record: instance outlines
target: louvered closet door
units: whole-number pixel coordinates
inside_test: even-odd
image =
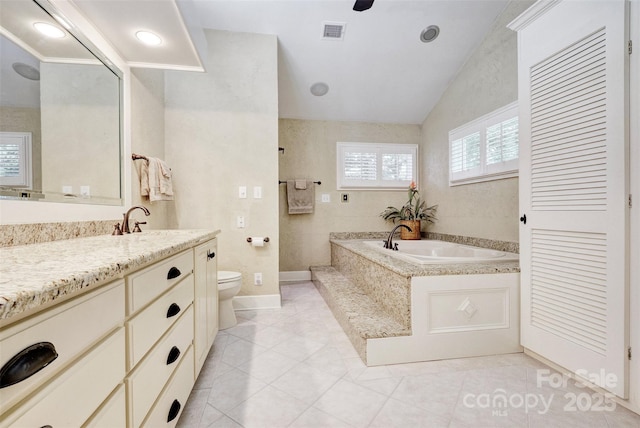
[[[521,84],[519,98],[521,104],[520,203],[527,220],[520,228],[522,283],[522,345],[573,372],[615,374],[618,381],[599,383],[602,387],[622,397],[627,395],[627,360],[628,330],[626,292],[628,288],[626,252],[628,235],[627,180],[626,106],[625,73],[626,61],[625,2],[615,1],[564,1],[554,6],[519,32],[520,76],[528,76],[528,83]]]

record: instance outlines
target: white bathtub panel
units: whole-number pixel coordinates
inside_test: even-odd
[[[444,333],[502,328],[509,328],[509,302],[510,298],[509,287],[483,290],[464,289],[453,291],[441,291],[429,292],[427,301],[428,333]]]
[[[412,277],[411,292],[412,320],[412,336],[371,339],[367,340],[367,366],[390,364],[512,353],[524,351],[520,345],[519,296],[519,273],[514,273],[489,275],[456,275],[421,277]],[[459,315],[452,314],[467,297],[478,309],[475,315],[471,317],[472,322],[463,323]],[[443,306],[433,306],[431,310],[438,311],[442,316],[430,312],[430,300],[435,304],[440,298]],[[483,313],[499,307],[493,315]],[[473,320],[482,312],[482,321]],[[491,296],[495,297],[495,301],[491,301]]]

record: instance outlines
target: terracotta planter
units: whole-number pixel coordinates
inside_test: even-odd
[[[421,240],[420,225],[420,220],[401,220],[400,223],[409,227],[412,230],[410,231],[405,228],[400,228],[401,234],[401,240]]]

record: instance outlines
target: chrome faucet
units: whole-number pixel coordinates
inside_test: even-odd
[[[129,219],[131,212],[135,210],[136,209],[140,209],[144,212],[146,216],[150,216],[150,212],[146,207],[140,206],[135,206],[131,208],[124,214],[124,218],[123,223],[121,229],[123,233],[131,233],[129,225]]]
[[[404,224],[400,224],[400,225],[395,226],[390,233],[387,239],[384,243],[384,248],[396,251],[398,251],[397,244],[393,245],[392,239],[394,234],[397,229],[403,227],[407,229],[410,233],[413,230],[408,226]]]

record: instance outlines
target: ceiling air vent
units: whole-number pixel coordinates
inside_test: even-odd
[[[323,40],[341,40],[344,38],[344,34],[346,25],[346,23],[334,22],[323,22]]]

